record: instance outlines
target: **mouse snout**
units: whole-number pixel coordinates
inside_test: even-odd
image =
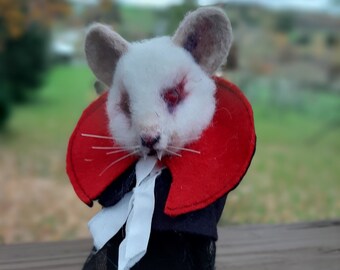
[[[160,141],[160,134],[156,134],[158,135],[149,136],[151,135],[142,135],[141,138],[141,142],[142,146],[152,149],[155,145],[156,144]]]

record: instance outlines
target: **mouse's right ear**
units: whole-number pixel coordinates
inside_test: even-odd
[[[230,22],[223,10],[213,7],[202,7],[188,14],[180,24],[173,37],[174,43],[182,47],[192,55],[194,59],[201,67],[205,71],[209,74],[213,74],[225,60],[231,47],[232,37],[232,30]]]
[[[129,43],[123,38],[109,27],[102,24],[96,23],[91,26],[86,36],[85,43],[85,51],[88,63],[93,72],[98,79],[102,82],[108,86],[112,86],[113,75],[118,61],[121,56],[127,51]]]

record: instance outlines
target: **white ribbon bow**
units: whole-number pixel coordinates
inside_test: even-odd
[[[153,157],[149,157],[139,160],[136,164],[136,185],[131,192],[127,193],[118,203],[110,207],[104,208],[89,221],[88,226],[94,240],[94,245],[97,251],[101,249],[123,226],[126,222],[126,237],[121,243],[119,247],[118,270],[127,270],[134,266],[145,254],[147,249],[151,229],[151,225],[155,202],[154,191],[156,177],[160,174],[161,170],[156,165],[157,159]]]

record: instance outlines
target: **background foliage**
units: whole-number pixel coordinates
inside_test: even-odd
[[[78,200],[65,174],[64,162],[68,138],[83,109],[96,97],[93,85],[95,80],[84,60],[83,49],[83,38],[86,26],[94,20],[108,23],[123,36],[131,41],[172,33],[187,10],[197,5],[196,1],[185,1],[185,5],[158,9],[123,5],[106,0],[98,1],[98,5],[87,5],[82,1],[39,1],[0,0],[0,119],[5,119],[11,109],[11,115],[0,135],[0,214],[0,243],[70,239],[89,236],[86,223],[99,208],[89,209]],[[340,183],[339,179],[340,135],[340,72],[339,17],[327,13],[296,11],[273,10],[257,5],[220,4],[227,12],[232,22],[234,31],[234,44],[227,65],[218,73],[240,86],[253,105],[258,143],[255,158],[245,178],[238,188],[229,195],[221,224],[260,223],[277,223],[340,218]],[[20,105],[15,104],[16,88],[20,89],[22,97],[26,102]],[[63,58],[62,64],[48,60]]]
[[[10,109],[13,102],[23,102],[28,99],[32,91],[37,89],[41,85],[44,75],[48,67],[49,34],[51,24],[56,17],[62,17],[70,11],[70,8],[66,1],[58,1],[54,0],[50,1],[43,0],[35,1],[13,0],[2,0],[0,3],[0,78],[1,85],[0,104],[0,109],[3,113],[0,114],[0,130],[10,114]]]

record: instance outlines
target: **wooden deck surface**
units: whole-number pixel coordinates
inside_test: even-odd
[[[217,253],[217,270],[225,270],[272,270],[340,270],[340,220],[284,225],[258,225],[230,226],[219,228],[219,237]],[[91,248],[91,240],[79,240],[62,242],[7,245],[0,245],[0,270],[36,269],[61,270],[80,269]]]

